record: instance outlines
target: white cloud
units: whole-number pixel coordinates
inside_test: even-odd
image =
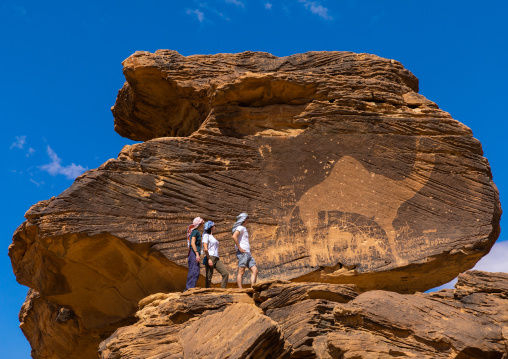
[[[191,15],[194,14],[196,15],[199,22],[203,22],[204,20],[204,13],[198,9],[193,10],[189,9],[187,9],[187,14]]]
[[[265,3],[265,8],[269,10],[271,10],[271,9],[273,5],[270,3]]]
[[[40,186],[45,184],[43,181],[39,182],[34,181],[36,180],[30,179],[30,181],[36,185],[37,187],[41,187]]]
[[[26,142],[26,136],[16,136],[16,141],[11,144],[10,149],[16,148],[23,149],[23,147]]]
[[[496,242],[489,253],[489,254],[484,257],[475,265],[474,270],[479,270],[493,272],[508,272],[508,241],[503,241],[501,242]]]
[[[325,7],[314,1],[304,0],[299,0],[304,6],[314,14],[315,14],[321,17],[326,20],[333,20],[333,19],[328,13],[328,9]]]
[[[503,241],[495,243],[490,252],[479,261],[472,270],[478,270],[490,272],[508,272],[508,241]],[[436,288],[435,288],[430,291],[436,291],[442,289],[448,288],[452,289],[457,281],[456,277],[455,279],[448,283]]]
[[[70,165],[64,166],[63,167],[61,163],[62,161],[52,149],[48,144],[47,149],[48,156],[50,157],[51,161],[50,163],[39,167],[42,170],[47,172],[53,176],[60,174],[64,175],[68,179],[73,179],[80,175],[85,171],[89,169],[82,166],[73,163]]]
[[[230,18],[219,12],[215,10],[213,10],[214,13],[222,18],[223,20],[230,21]]]
[[[244,7],[245,6],[241,1],[237,0],[225,0],[226,3],[229,3],[234,4],[238,6]]]
[[[26,157],[30,157],[32,155],[36,152],[36,150],[30,147],[27,152],[26,155]]]

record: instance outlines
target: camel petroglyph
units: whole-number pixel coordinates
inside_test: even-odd
[[[399,265],[403,262],[398,253],[396,243],[396,232],[392,224],[401,205],[411,198],[425,186],[429,179],[434,166],[434,154],[417,152],[414,165],[410,174],[403,180],[397,181],[382,175],[370,172],[355,158],[348,156],[344,156],[336,163],[328,177],[322,182],[304,193],[286,219],[287,224],[293,215],[294,210],[298,207],[300,217],[307,228],[310,239],[318,224],[318,211],[338,211],[346,213],[356,213],[372,219],[380,225],[387,235],[390,249],[395,260]]]

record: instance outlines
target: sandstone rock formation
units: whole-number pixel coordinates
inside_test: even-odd
[[[76,328],[68,331],[70,347],[75,333],[90,337],[95,346],[116,328],[132,320],[140,299],[154,293],[183,290],[186,274],[186,227],[196,215],[216,221],[221,254],[233,280],[237,262],[230,231],[235,215],[246,210],[251,216],[250,233],[252,250],[260,268],[260,280],[284,280],[356,285],[359,292],[378,289],[407,293],[426,290],[449,281],[459,273],[470,268],[487,253],[499,235],[500,206],[498,193],[479,142],[472,137],[472,131],[418,93],[418,79],[397,62],[372,55],[343,52],[313,52],[280,58],[264,53],[226,54],[184,57],[175,52],[163,50],[155,53],[137,52],[123,62],[126,81],[114,105],[115,130],[123,136],[146,142],[124,147],[118,157],[77,178],[73,185],[57,197],[35,204],[25,215],[27,221],[16,230],[9,252],[18,282],[34,289],[41,300],[31,301],[24,324],[26,334],[36,338],[50,312],[63,308],[72,312]],[[87,358],[83,349],[75,358]]]
[[[250,296],[237,290],[209,290],[197,289],[182,294],[154,295],[144,300],[144,311],[138,312],[140,323],[130,327],[120,328],[113,337],[102,343],[100,350],[104,358],[147,358],[151,357],[170,358],[182,358],[185,350],[186,357],[203,358],[239,358],[246,357],[267,358],[287,353],[288,349],[277,323],[263,315]],[[133,344],[126,346],[125,340]],[[198,337],[205,339],[198,341]],[[160,338],[154,342],[155,337]]]
[[[376,291],[367,292],[345,305],[337,305],[334,310],[335,320],[340,329],[330,335],[323,341],[329,352],[346,358],[403,356],[421,358],[505,358],[508,350],[508,322],[506,288],[508,281],[508,273],[496,273],[468,272],[464,275],[460,275],[456,290],[445,290],[431,294],[403,295],[394,292]],[[497,292],[487,290],[482,282],[486,279],[495,281],[499,287]],[[470,277],[475,277],[475,283],[467,282]],[[467,293],[463,292],[462,286],[466,286]],[[478,286],[469,287],[473,283]],[[369,346],[365,347],[367,341]]]
[[[97,330],[88,330],[84,328],[79,317],[68,307],[60,306],[41,297],[39,293],[32,289],[30,289],[26,300],[20,311],[19,318],[21,323],[20,327],[29,341],[32,348],[32,358],[97,358],[97,346],[100,341],[105,339],[119,326],[131,324],[133,321],[129,318],[112,326],[100,328]]]
[[[508,345],[508,274],[471,271],[460,276],[455,290],[444,290],[430,294],[422,293],[411,295],[385,291],[370,291],[356,296],[352,286],[342,285],[269,281],[255,286],[253,292],[212,289],[197,289],[190,292],[152,295],[141,302],[137,323],[120,329],[100,345],[101,359],[224,358],[329,358],[356,359],[401,357],[410,358],[442,358],[483,359],[506,358]]]

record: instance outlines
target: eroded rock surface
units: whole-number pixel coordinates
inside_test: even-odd
[[[193,289],[182,294],[178,293],[153,295],[139,303],[143,307],[137,314],[139,321],[135,325],[121,328],[110,338],[102,343],[100,349],[102,358],[130,358],[134,359],[151,358],[226,358],[269,358],[286,356],[290,349],[285,342],[278,325],[274,321],[262,314],[262,310],[256,307],[252,298],[245,291],[235,290]]]
[[[249,212],[251,247],[263,280],[285,280],[357,285],[359,291],[385,289],[407,294],[441,285],[472,266],[489,251],[499,234],[500,205],[498,192],[479,142],[472,137],[472,131],[418,93],[418,79],[397,62],[372,55],[343,52],[314,52],[281,58],[264,53],[226,54],[184,57],[173,51],[160,50],[153,54],[139,51],[124,61],[125,84],[113,109],[116,131],[126,137],[147,142],[124,147],[118,157],[79,177],[70,188],[57,197],[37,203],[25,214],[27,221],[16,230],[9,252],[18,282],[36,290],[42,298],[56,306],[70,308],[86,333],[106,332],[119,323],[133,318],[138,300],[153,293],[183,290],[186,276],[186,227],[196,215],[216,222],[221,255],[233,281],[237,264],[230,229],[238,212]]]
[[[101,359],[126,359],[243,357],[254,358],[319,358],[364,359],[402,357],[407,358],[424,358],[499,359],[507,357],[508,301],[507,293],[508,274],[472,271],[460,276],[455,290],[410,295],[384,291],[371,291],[357,295],[351,286],[313,283],[303,284],[275,281],[255,285],[253,292],[242,292],[227,290],[196,290],[183,294],[159,294],[142,301],[137,323],[120,329],[101,345]],[[277,303],[275,307],[266,303]],[[244,350],[246,346],[254,349]]]
[[[106,330],[100,331],[88,330],[84,329],[79,319],[71,309],[66,307],[62,307],[42,298],[39,293],[31,289],[28,294],[25,302],[20,311],[19,318],[21,323],[20,327],[23,332],[29,341],[32,348],[32,358],[65,358],[87,359],[96,357],[96,352],[97,342],[106,339],[111,332],[112,328],[102,328]],[[127,322],[117,323],[117,326],[130,324]]]
[[[455,290],[443,290],[435,293],[412,295],[403,295],[391,292],[377,291],[367,292],[347,304],[336,306],[334,310],[335,319],[341,330],[329,335],[325,342],[330,353],[339,353],[344,358],[363,358],[389,356],[402,356],[420,358],[506,358],[508,351],[508,335],[507,295],[508,273],[489,273],[477,271],[471,271],[460,275]],[[372,344],[365,348],[365,341]],[[404,342],[403,349],[399,343]]]

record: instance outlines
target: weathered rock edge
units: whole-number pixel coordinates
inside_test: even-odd
[[[109,335],[120,322],[132,320],[138,300],[154,292],[183,290],[186,272],[185,228],[195,215],[215,219],[227,269],[234,275],[235,253],[228,232],[236,213],[248,210],[252,218],[253,252],[262,269],[261,278],[358,284],[359,290],[388,289],[404,293],[428,289],[446,282],[473,265],[488,252],[499,235],[500,203],[487,160],[482,157],[481,146],[469,129],[438,108],[436,104],[417,94],[418,80],[398,62],[365,54],[316,52],[280,58],[264,53],[228,54],[184,57],[170,50],[153,53],[137,52],[123,63],[127,82],[119,93],[114,109],[115,129],[124,136],[152,141],[125,147],[117,157],[78,178],[72,186],[56,198],[37,203],[26,214],[27,221],[16,230],[9,252],[18,281],[36,290],[41,301],[73,312],[82,332],[96,337]],[[167,135],[191,135],[187,138],[160,138]],[[314,201],[332,193],[333,201]]]
[[[357,359],[399,357],[428,358],[497,359],[506,358],[508,346],[508,274],[471,271],[460,275],[455,289],[436,292],[407,295],[384,291],[370,291],[357,296],[353,286],[275,281],[264,282],[247,291],[211,289],[197,289],[181,294],[156,294],[141,300],[136,324],[120,328],[100,346],[101,359],[208,358],[226,357],[231,358],[353,358]]]
[[[309,103],[315,100],[333,100],[343,96],[340,89],[319,86],[328,81],[349,77],[357,83],[343,83],[351,93],[350,99],[365,100],[381,103],[386,102],[396,106],[405,104],[416,108],[423,105],[438,108],[434,103],[417,94],[418,90],[418,79],[398,62],[373,55],[348,52],[310,52],[283,57],[278,57],[262,52],[247,52],[234,54],[196,55],[186,57],[173,50],[158,50],[154,54],[144,51],[138,51],[123,62],[126,82],[118,94],[117,101],[112,110],[115,120],[115,129],[119,134],[132,140],[145,141],[160,137],[189,136],[199,128],[214,108],[235,103],[247,107],[259,107],[281,104],[296,106]],[[358,86],[363,78],[378,86],[375,91],[361,95]],[[403,89],[401,94],[409,94],[403,99],[386,93],[388,82]]]

